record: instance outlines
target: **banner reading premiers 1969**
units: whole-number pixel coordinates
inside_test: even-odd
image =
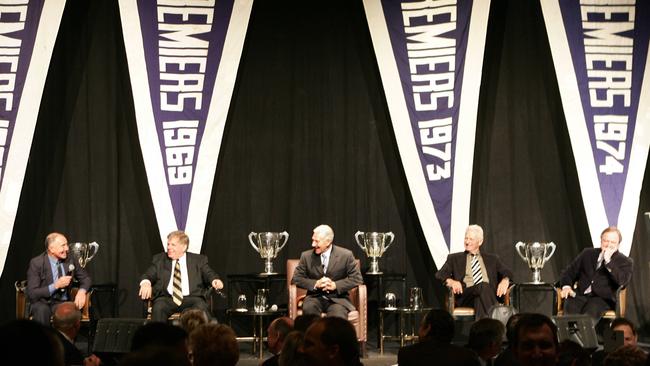
[[[540,0],[542,7],[561,94],[568,129],[570,136],[591,236],[595,246],[600,246],[600,231],[611,225],[618,226],[624,236],[619,250],[629,255],[636,223],[640,192],[645,169],[650,141],[650,86],[648,48],[650,37],[650,2],[642,0]]]
[[[173,230],[185,230],[191,238],[189,252],[200,252],[220,146],[252,5],[252,0],[119,0],[120,10],[128,62],[133,91],[140,142],[162,242],[166,247],[166,235]]]
[[[443,265],[449,252],[463,251],[464,230],[468,225],[478,98],[490,0],[364,0],[366,14],[402,162],[421,225],[432,256],[438,269]]]
[[[66,0],[0,0],[0,274],[3,270],[10,243],[30,150],[44,86],[51,57]]]

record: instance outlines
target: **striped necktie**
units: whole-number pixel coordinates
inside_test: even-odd
[[[181,279],[180,264],[177,259],[174,269],[173,284],[173,292],[172,296],[173,298],[173,302],[179,307],[182,303],[183,297],[181,283]]]
[[[479,260],[478,255],[474,254],[473,256],[472,254],[471,267],[472,274],[473,280],[473,285],[476,285],[482,282],[482,277],[481,268]]]

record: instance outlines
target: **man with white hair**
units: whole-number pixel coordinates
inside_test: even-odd
[[[312,243],[312,249],[303,252],[291,282],[299,287],[307,290],[307,295],[303,302],[303,313],[320,315],[323,311],[329,316],[335,316],[347,319],[348,312],[355,309],[347,294],[349,290],[363,283],[362,277],[352,252],[349,250],[333,244],[334,233],[331,227],[327,225],[320,225],[313,230]]]
[[[466,231],[464,240],[465,252],[449,254],[443,267],[436,273],[435,277],[443,282],[454,293],[457,306],[474,307],[476,319],[486,317],[491,306],[497,303],[497,298],[506,294],[512,273],[502,262],[497,255],[479,251],[483,241],[483,229],[478,225],[469,225]]]

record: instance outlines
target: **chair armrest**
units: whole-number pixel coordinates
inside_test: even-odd
[[[297,316],[298,305],[297,286],[294,284],[289,284],[288,290],[289,294],[289,300],[288,305],[289,317],[294,320]]]

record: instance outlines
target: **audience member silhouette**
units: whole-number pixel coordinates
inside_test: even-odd
[[[528,313],[522,315],[516,323],[514,336],[513,349],[515,357],[520,365],[525,366],[547,366],[556,365],[558,359],[557,355],[558,349],[558,345],[557,328],[551,319],[544,315],[533,313]]]
[[[232,366],[236,365],[239,359],[239,347],[236,338],[235,332],[227,325],[213,323],[209,323],[198,326],[190,335],[190,347],[192,356],[193,366],[209,366],[213,365],[226,366]]]
[[[447,311],[439,309],[433,309],[424,316],[421,322],[418,333],[419,337],[419,342],[415,344],[403,347],[398,352],[398,365],[430,365],[435,362],[435,366],[476,366],[480,365],[478,355],[474,352],[465,348],[450,344],[454,335],[454,319]]]
[[[558,366],[591,366],[591,360],[589,352],[583,348],[580,344],[570,340],[565,340],[560,342],[558,346]]]
[[[515,331],[516,324],[523,314],[521,313],[517,313],[509,317],[506,323],[506,330],[507,346],[496,358],[494,362],[494,366],[516,366],[518,365],[517,361],[514,356],[513,349],[514,345]]]
[[[321,318],[321,317],[315,314],[302,314],[298,316],[297,316],[294,321],[294,330],[299,331],[304,334],[309,327],[310,326],[316,321]]]
[[[354,366],[361,365],[359,347],[355,329],[348,320],[338,317],[327,317],[318,320],[307,329],[304,340],[303,351],[308,359],[313,365],[334,366]]]
[[[282,350],[286,336],[293,330],[293,320],[288,317],[280,317],[271,322],[267,330],[267,337],[268,349],[274,355],[262,363],[263,366],[277,366],[279,362],[279,356]]]
[[[493,363],[493,359],[500,353],[505,333],[505,327],[502,322],[496,319],[488,318],[482,318],[471,325],[467,347],[477,353],[482,365],[490,365]]]
[[[643,366],[646,364],[647,354],[636,346],[629,345],[625,345],[608,354],[605,358],[603,362],[603,366]]]
[[[64,366],[64,351],[63,346],[54,329],[43,325],[35,321],[22,319],[11,321],[0,326],[0,352],[6,357],[14,355],[21,358],[17,363],[21,364],[45,366]]]
[[[82,352],[75,346],[75,341],[81,327],[81,312],[76,306],[74,302],[62,302],[55,310],[52,321],[52,326],[57,330],[57,334],[61,340],[64,350],[65,365],[81,365],[90,366],[99,365],[102,361],[95,355],[84,357]]]
[[[204,310],[196,308],[189,308],[184,310],[181,314],[179,321],[179,326],[186,331],[188,335],[191,334],[194,329],[200,325],[209,323],[210,319],[208,315]]]

